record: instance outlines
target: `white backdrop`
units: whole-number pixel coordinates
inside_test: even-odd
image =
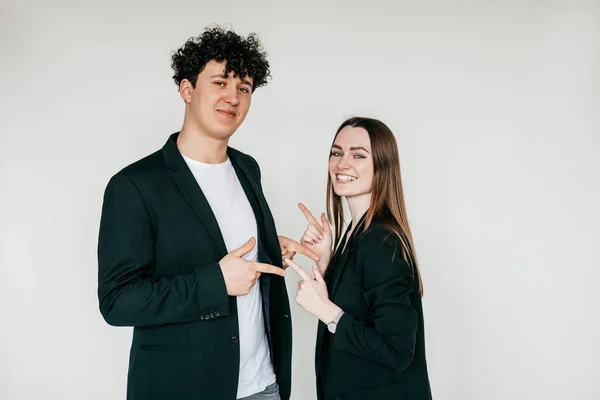
[[[263,185],[281,234],[298,238],[306,224],[295,203],[302,200],[316,213],[324,210],[327,155],[335,129],[347,116],[364,115],[381,119],[390,126],[398,138],[408,209],[425,285],[426,344],[432,390],[437,400],[573,399],[596,400],[600,397],[599,246],[600,198],[600,1],[535,1],[275,1],[9,1],[0,0],[0,399],[124,399],[131,328],[113,328],[104,322],[98,310],[96,292],[96,244],[103,190],[110,176],[124,166],[161,147],[169,134],[180,128],[184,109],[171,78],[170,53],[209,24],[229,22],[241,34],[257,31],[269,53],[274,79],[255,93],[248,119],[232,140],[232,145],[256,157],[262,167]],[[294,329],[293,400],[314,399],[313,351],[316,320],[293,304]],[[288,284],[292,294],[298,278],[289,273]]]

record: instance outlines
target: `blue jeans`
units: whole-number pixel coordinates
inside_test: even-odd
[[[245,397],[237,400],[280,400],[279,389],[278,385],[276,382],[266,387],[263,391],[250,396]]]

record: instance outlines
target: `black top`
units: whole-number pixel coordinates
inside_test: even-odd
[[[364,230],[364,215],[359,221],[344,249],[344,241],[352,225],[347,230],[330,263],[325,276],[329,292],[329,298],[345,312],[338,324],[335,334],[331,334],[324,323],[319,322],[316,350],[315,365],[317,377],[317,392],[319,400],[347,399],[392,400],[431,400],[431,394],[426,364],[422,307],[417,274],[403,258],[400,240],[380,221],[374,220],[367,230]]]

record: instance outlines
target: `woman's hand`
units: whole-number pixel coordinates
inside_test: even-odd
[[[329,300],[327,286],[318,268],[313,264],[313,270],[314,278],[309,275],[299,266],[289,259],[285,261],[291,268],[299,274],[302,279],[298,284],[296,299],[297,304],[301,306],[306,311],[315,316],[326,324],[330,322],[337,316],[341,309]]]
[[[329,222],[323,212],[321,215],[321,223],[319,223],[310,211],[300,202],[298,206],[308,221],[309,223],[301,238],[301,243],[313,252],[318,255],[320,259],[317,264],[319,268],[321,275],[325,274],[327,267],[329,263],[332,251],[332,234]]]
[[[319,256],[305,246],[291,239],[284,236],[278,236],[278,239],[281,250],[282,263],[284,270],[288,266],[285,262],[285,259],[289,259],[292,260],[296,253],[302,254],[310,258],[315,262],[319,262],[320,259]]]

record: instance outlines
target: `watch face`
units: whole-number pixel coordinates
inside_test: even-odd
[[[327,325],[328,329],[331,333],[335,333],[337,325],[336,323],[332,322]]]

